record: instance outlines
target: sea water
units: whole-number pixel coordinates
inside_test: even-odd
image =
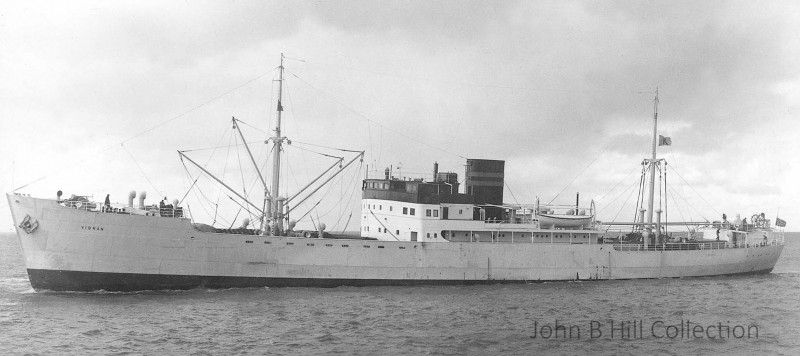
[[[611,281],[559,282],[512,285],[407,287],[273,288],[122,293],[37,293],[30,287],[16,234],[0,234],[0,354],[75,354],[207,354],[395,355],[455,355],[590,354],[798,354],[800,340],[800,234],[788,233],[784,252],[771,275]]]

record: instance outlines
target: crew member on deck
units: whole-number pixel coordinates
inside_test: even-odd
[[[104,207],[104,211],[108,212],[111,211],[110,204],[110,194],[107,194],[106,198],[105,196]]]

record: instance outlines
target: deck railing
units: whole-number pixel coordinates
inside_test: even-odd
[[[666,243],[654,245],[649,245],[645,248],[643,244],[613,244],[614,249],[620,251],[668,251],[691,250],[714,250],[721,249],[744,248],[755,248],[769,246],[783,245],[784,240],[782,234],[781,234],[765,242],[749,243],[716,242],[694,243],[690,242],[686,243]]]
[[[169,207],[161,208],[155,205],[145,207],[144,209],[134,208],[117,204],[111,205],[104,205],[99,203],[87,201],[63,200],[57,202],[62,206],[79,210],[95,212],[119,214],[155,216],[180,218],[184,217],[184,211],[182,207],[173,208]]]

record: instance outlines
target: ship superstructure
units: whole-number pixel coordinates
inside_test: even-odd
[[[593,227],[591,208],[568,206],[565,213],[557,214],[554,209],[564,206],[522,205],[503,204],[505,162],[500,160],[468,159],[465,166],[465,181],[462,194],[457,172],[438,172],[438,163],[434,164],[433,179],[400,179],[390,176],[390,169],[386,169],[383,179],[365,179],[362,188],[361,232],[362,236],[389,241],[464,242],[553,243],[578,244],[596,242],[602,233]],[[543,213],[547,213],[548,220],[542,225],[540,220]]]

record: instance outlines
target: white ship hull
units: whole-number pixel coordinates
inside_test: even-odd
[[[207,233],[195,230],[188,219],[94,212],[62,207],[54,201],[9,194],[8,201],[23,250],[25,262],[32,286],[37,290],[74,291],[108,290],[117,291],[203,288],[309,286],[319,287],[385,285],[516,283],[539,281],[689,277],[757,273],[770,273],[784,246],[773,239],[764,246],[677,251],[626,251],[610,244],[430,242],[401,241],[341,240]],[[29,233],[19,227],[27,215],[39,226]]]

